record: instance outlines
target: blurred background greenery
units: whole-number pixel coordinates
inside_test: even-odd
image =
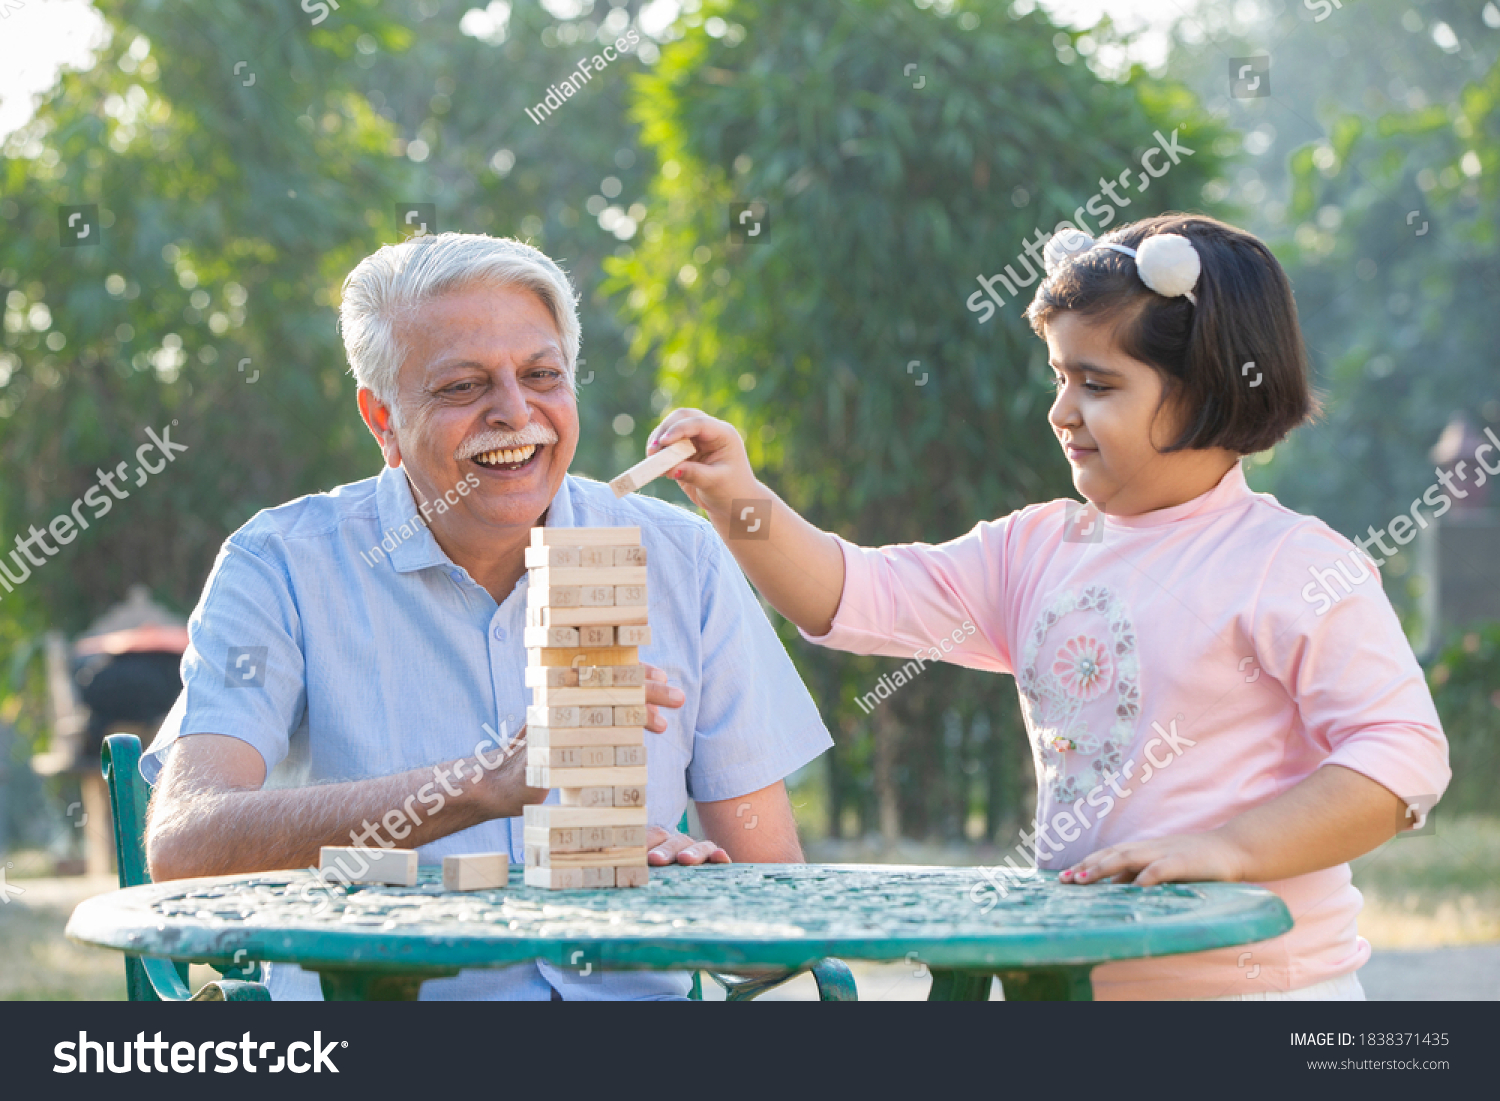
[[[670,405],[700,403],[741,425],[763,477],[817,524],[865,543],[945,540],[1029,502],[1074,494],[1047,424],[1046,353],[1013,304],[983,324],[963,304],[978,284],[1139,158],[1159,130],[1195,150],[1121,212],[1124,219],[1184,208],[1224,217],[1267,239],[1290,272],[1328,416],[1251,462],[1251,484],[1353,536],[1383,525],[1434,481],[1429,451],[1454,412],[1500,427],[1493,307],[1500,285],[1500,7],[1480,0],[1188,3],[1157,28],[1157,57],[1114,21],[1067,22],[1026,0],[565,0],[347,1],[314,23],[320,4],[227,0],[209,6],[94,0],[106,30],[91,65],[68,71],[0,150],[0,464],[0,529],[7,537],[58,513],[161,425],[192,450],[0,601],[0,719],[12,733],[0,807],[10,847],[66,851],[65,792],[45,787],[26,764],[48,741],[40,636],[49,629],[74,635],[137,581],[185,616],[224,538],[259,509],[376,473],[379,454],[360,422],[334,321],[340,281],[362,255],[398,238],[397,204],[434,203],[438,229],[521,236],[562,262],[578,284],[583,332],[577,472],[607,479],[643,453],[645,435]],[[1032,810],[1034,774],[1010,679],[938,666],[868,715],[853,702],[897,663],[816,650],[776,621],[837,742],[796,784],[799,819],[816,853],[875,855],[1007,849]],[[1456,778],[1443,812],[1477,817],[1500,812],[1500,625],[1434,637],[1423,655],[1453,749]],[[634,26],[642,40],[538,126],[525,114],[577,61]],[[1421,635],[1422,574],[1407,550],[1385,568],[1386,587],[1414,638]],[[103,240],[97,247],[59,248],[58,206],[97,203]],[[1231,58],[1270,55],[1270,96],[1232,96]],[[770,206],[765,237],[731,242],[729,204],[753,199]],[[1486,891],[1497,863],[1495,843],[1465,866]]]

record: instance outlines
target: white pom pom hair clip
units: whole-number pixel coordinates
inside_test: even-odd
[[[1201,258],[1190,241],[1181,235],[1165,233],[1147,237],[1137,249],[1109,242],[1099,242],[1077,229],[1065,231],[1054,236],[1044,248],[1044,266],[1049,277],[1071,260],[1095,248],[1107,248],[1135,258],[1140,279],[1149,289],[1165,297],[1184,296],[1196,306],[1198,301],[1192,291],[1201,273]]]

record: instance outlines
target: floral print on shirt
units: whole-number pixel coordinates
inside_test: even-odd
[[[1058,593],[1035,625],[1026,642],[1018,682],[1024,717],[1035,747],[1042,782],[1057,804],[1073,804],[1122,765],[1124,752],[1133,738],[1139,713],[1139,674],[1133,625],[1124,606],[1107,586],[1089,586],[1080,593],[1070,589]]]

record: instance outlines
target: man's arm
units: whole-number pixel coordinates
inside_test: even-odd
[[[519,815],[524,804],[541,802],[548,792],[525,785],[525,732],[503,749],[488,747],[478,756],[378,778],[284,790],[260,791],[266,775],[260,752],[239,738],[201,733],[181,738],[173,748],[156,785],[149,808],[146,835],[147,860],[153,880],[317,866],[321,845],[415,848],[490,819]]]
[[[735,799],[695,804],[707,839],[695,842],[692,838],[653,827],[648,839],[648,861],[653,865],[676,863],[691,865],[707,862],[800,863],[804,861],[784,783],[779,781],[760,790]]]

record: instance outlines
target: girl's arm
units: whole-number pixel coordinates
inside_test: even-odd
[[[698,453],[670,473],[693,502],[703,509],[753,585],[778,612],[812,636],[827,635],[842,598],[845,568],[842,552],[835,538],[807,522],[754,477],[743,442],[734,426],[695,409],[678,409],[669,414],[648,439],[648,455],[681,439],[691,439]]]
[[[1213,831],[1118,844],[1091,854],[1059,875],[1066,882],[1089,883],[1107,879],[1146,886],[1158,883],[1203,880],[1265,882],[1291,878],[1347,862],[1385,843],[1404,827],[1419,824],[1407,814],[1407,803],[1381,784],[1353,770],[1336,765],[1325,765],[1280,795],[1233,818]]]

